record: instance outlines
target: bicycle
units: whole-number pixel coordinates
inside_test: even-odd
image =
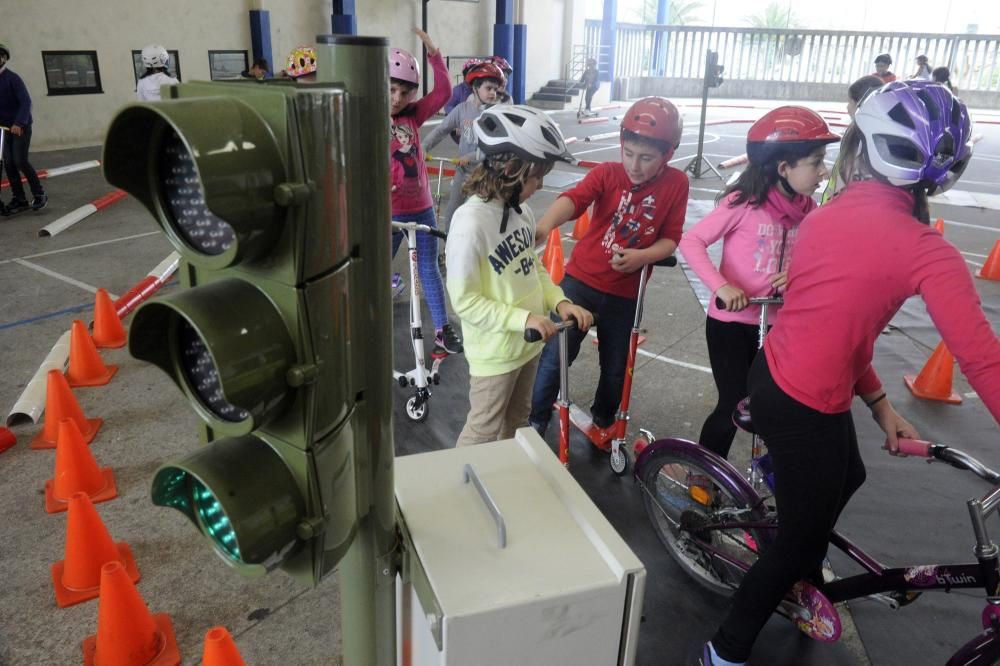
[[[402,388],[415,387],[415,393],[406,402],[405,411],[408,418],[415,422],[422,422],[427,418],[429,410],[428,402],[431,396],[430,384],[438,385],[440,381],[439,369],[442,361],[447,355],[432,355],[433,360],[430,368],[426,367],[422,327],[422,319],[419,276],[417,262],[416,232],[424,232],[445,240],[448,235],[435,228],[413,222],[402,222],[393,220],[391,224],[393,229],[406,232],[410,280],[410,335],[414,358],[414,368],[406,372],[393,371],[393,378]]]
[[[635,475],[642,490],[644,506],[658,536],[680,568],[707,589],[724,596],[734,592],[759,554],[772,542],[778,518],[749,483],[728,461],[690,441],[664,438],[649,445],[636,460]],[[1000,550],[987,536],[985,521],[1000,505],[1000,484],[979,498],[966,501],[976,541],[976,563],[944,564],[886,567],[835,530],[831,533],[830,542],[866,571],[857,575],[817,583],[797,582],[777,611],[792,620],[804,634],[821,641],[836,641],[842,632],[835,604],[861,598],[876,599],[895,609],[913,602],[925,591],[982,588],[987,600],[982,615],[983,631],[960,647],[946,664],[950,666],[983,666],[1000,661],[1000,567],[997,562]],[[1000,483],[1000,475],[965,452],[940,444],[900,439],[900,453],[942,462],[970,472],[994,484]],[[708,479],[712,492],[705,492],[704,479]],[[688,484],[691,478],[699,478],[698,485]]]

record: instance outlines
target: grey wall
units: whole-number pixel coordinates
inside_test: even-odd
[[[15,3],[18,10],[5,12],[0,27],[0,40],[8,45],[14,55],[8,66],[24,78],[33,100],[33,150],[99,144],[115,111],[136,98],[130,51],[155,42],[178,52],[184,81],[209,79],[208,49],[250,50],[249,9],[270,10],[274,70],[281,70],[289,52],[298,45],[314,43],[315,35],[330,32],[331,1],[225,0],[177,0],[168,4],[114,0],[95,2],[62,2],[52,0]],[[582,42],[583,0],[525,0],[518,5],[518,20],[528,23],[528,66],[525,77],[528,96],[550,78],[558,78],[574,41]],[[496,0],[471,1],[433,0],[428,5],[430,36],[447,56],[491,53]],[[103,94],[48,97],[41,55],[42,50],[97,50]],[[360,0],[357,4],[358,34],[387,36],[391,44],[419,53],[420,42],[410,29],[421,24],[421,0]]]

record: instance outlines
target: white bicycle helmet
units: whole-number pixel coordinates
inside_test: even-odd
[[[486,155],[505,153],[513,153],[526,160],[535,161],[561,160],[573,164],[576,160],[569,151],[559,128],[546,114],[534,108],[521,105],[498,105],[483,111],[474,124],[474,129],[480,150]]]
[[[152,44],[142,48],[141,57],[143,65],[148,68],[154,68],[167,67],[169,62],[169,55],[167,51],[163,46],[156,44]]]

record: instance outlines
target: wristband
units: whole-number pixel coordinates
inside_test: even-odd
[[[881,395],[870,401],[865,401],[866,406],[870,409],[876,404],[887,397],[887,395],[884,391]]]

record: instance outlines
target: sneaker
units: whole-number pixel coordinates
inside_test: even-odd
[[[42,209],[46,207],[48,199],[47,195],[43,193],[33,198],[31,205],[32,210],[37,211]]]
[[[401,295],[404,290],[406,285],[399,273],[393,273],[391,280],[391,284],[392,296],[394,299]]]
[[[715,655],[710,642],[706,642],[702,648],[698,661],[696,662],[697,666],[745,666],[746,662],[732,662],[726,661]]]
[[[609,428],[613,425],[615,421],[614,417],[604,417],[591,413],[592,417],[592,423],[597,427],[603,430],[605,430]]]
[[[462,342],[450,324],[446,324],[436,332],[434,352],[443,352],[447,354],[458,354],[463,353],[464,349]]]
[[[25,200],[13,200],[4,208],[3,215],[10,216],[28,210],[30,207],[29,203]]]
[[[531,427],[543,438],[545,437],[549,423],[548,421],[542,422],[537,422],[529,420],[529,426]]]

